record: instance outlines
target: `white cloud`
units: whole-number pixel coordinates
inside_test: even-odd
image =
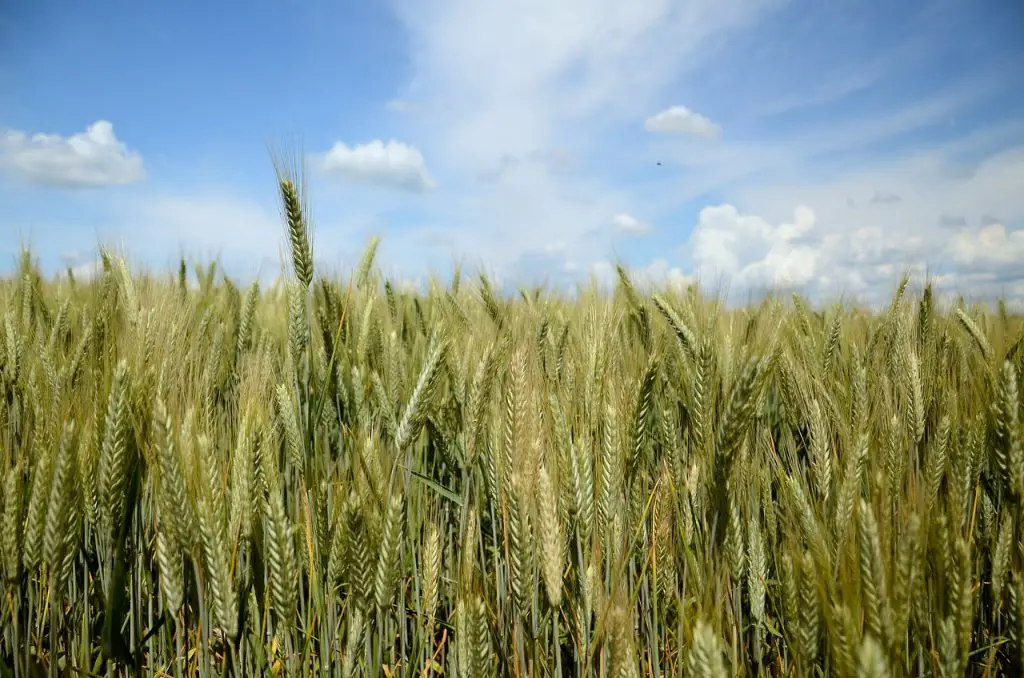
[[[650,225],[627,213],[619,213],[614,216],[612,221],[618,230],[629,235],[643,235],[649,233],[651,229]]]
[[[21,131],[9,131],[0,137],[0,167],[26,183],[63,187],[94,187],[133,183],[145,179],[145,172],[142,157],[116,138],[112,124],[103,119],[88,126],[85,131],[65,138],[55,134],[37,134],[30,136]]]
[[[796,208],[792,222],[774,226],[760,217],[741,213],[731,204],[703,208],[700,213],[699,220],[690,238],[693,260],[703,273],[729,276],[737,284],[744,287],[765,286],[801,286],[812,280],[818,272],[817,265],[820,253],[810,246],[799,242],[815,228],[815,213],[803,205]]]
[[[964,229],[953,236],[950,247],[953,259],[956,263],[971,267],[982,267],[993,269],[1008,265],[1024,266],[1024,229],[1008,232],[1002,224],[996,223],[973,229]],[[1024,274],[1019,274],[1022,279]]]
[[[886,299],[903,270],[910,269],[942,275],[946,285],[957,285],[963,292],[985,295],[1009,294],[1018,282],[1024,282],[1024,268],[1017,263],[1024,259],[1024,205],[1018,188],[1024,184],[1024,145],[991,152],[990,144],[967,139],[898,158],[880,160],[856,169],[830,173],[823,177],[765,182],[738,192],[738,201],[767,221],[780,218],[796,204],[807,204],[815,213],[815,228],[801,242],[816,251],[814,286],[823,293],[855,292],[875,302]],[[901,196],[899,201],[872,201],[881,185],[888,194]],[[963,158],[978,158],[967,163]]]
[[[320,167],[324,172],[342,177],[349,180],[415,192],[433,189],[436,185],[426,167],[422,153],[416,147],[394,140],[387,141],[375,140],[368,143],[351,147],[339,141],[320,159]]]
[[[708,118],[684,106],[677,105],[662,111],[646,119],[644,126],[647,131],[662,133],[679,133],[708,138],[717,137],[721,131],[720,126]]]
[[[899,277],[908,270],[919,280],[932,275],[939,289],[978,298],[1007,297],[1010,302],[1024,304],[1024,212],[1018,186],[1024,185],[1024,147],[1006,149],[966,165],[956,161],[968,149],[976,158],[978,149],[958,142],[948,147],[882,162],[821,180],[766,183],[741,191],[739,198],[749,211],[742,212],[729,204],[703,209],[688,245],[694,262],[705,273],[722,275],[737,288],[792,286],[817,297],[847,294],[871,304],[886,303]],[[877,185],[900,200],[871,200],[878,195]],[[785,218],[794,203],[808,205]]]

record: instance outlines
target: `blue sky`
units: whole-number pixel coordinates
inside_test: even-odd
[[[731,289],[796,288],[814,295],[885,298],[903,269],[931,273],[942,287],[974,296],[1024,296],[1024,183],[1024,10],[1015,0],[874,1],[746,0],[394,0],[376,3],[309,0],[149,3],[107,0],[84,3],[11,0],[0,8],[0,263],[8,270],[21,243],[29,242],[47,270],[91,266],[100,242],[123,248],[137,265],[156,269],[175,263],[180,252],[203,259],[216,255],[238,278],[276,276],[283,244],[269,148],[305,150],[318,254],[326,270],[351,264],[371,235],[382,235],[381,263],[386,272],[409,281],[449,271],[454,260],[486,269],[509,284],[544,280],[562,286],[592,275],[605,280],[619,259],[652,283],[683,284],[695,276],[728,284]]]

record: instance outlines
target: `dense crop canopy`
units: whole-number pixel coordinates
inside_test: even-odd
[[[181,277],[133,277],[124,261],[109,254],[94,281],[43,280],[27,256],[13,278],[0,284],[0,551],[0,661],[21,676],[65,666],[93,674],[284,675],[812,675],[859,676],[1019,674],[1024,668],[1022,322],[1019,317],[962,306],[940,312],[928,289],[918,301],[902,286],[889,308],[878,313],[774,298],[736,310],[696,294],[637,288],[623,269],[613,293],[584,288],[572,299],[537,290],[509,300],[487,282],[459,279],[414,295],[379,279],[373,265],[375,242],[349,282],[317,278],[297,185],[281,183],[294,276],[270,289],[241,288],[207,268],[194,289]]]

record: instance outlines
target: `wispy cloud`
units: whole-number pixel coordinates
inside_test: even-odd
[[[104,119],[90,124],[84,132],[65,137],[59,135],[41,133],[30,135],[22,131],[9,131],[0,136],[0,167],[23,182],[47,186],[77,188],[86,187],[97,187],[138,182],[146,177],[141,155],[117,139],[112,124]]]
[[[665,91],[683,72],[696,71],[715,57],[725,35],[751,22],[777,0],[699,0],[683,3],[658,0],[570,0],[554,3],[525,0],[485,5],[469,0],[397,0],[398,13],[410,36],[412,77],[401,96],[426,103],[424,114],[409,121],[408,132],[421,144],[440,180],[451,190],[438,190],[422,218],[440,226],[470,259],[485,259],[493,265],[513,266],[518,258],[543,250],[550,241],[566,242],[566,256],[581,261],[608,256],[612,234],[607,228],[609,216],[621,211],[631,187],[591,167],[623,149],[601,140],[638,127],[665,96]],[[547,163],[516,161],[555,151],[569,148],[577,161],[569,168],[554,169]],[[595,240],[596,231],[608,235]]]

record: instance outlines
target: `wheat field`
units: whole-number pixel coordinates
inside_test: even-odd
[[[1021,317],[955,300],[942,309],[930,286],[914,294],[905,278],[887,308],[815,307],[797,297],[772,296],[737,309],[698,292],[642,289],[622,267],[613,292],[588,287],[571,297],[536,288],[506,299],[483,277],[455,276],[421,294],[400,290],[377,273],[375,240],[347,280],[317,275],[303,200],[291,179],[281,176],[280,195],[291,262],[283,285],[240,287],[210,266],[191,285],[184,261],[177,276],[133,275],[125,259],[107,252],[94,280],[44,279],[27,252],[14,275],[0,283],[0,469],[2,473],[0,647],[2,675],[279,676],[820,676],[1019,675],[1024,666],[1024,565]]]

